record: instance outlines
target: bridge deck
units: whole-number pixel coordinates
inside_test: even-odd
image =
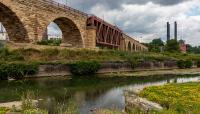
[[[63,4],[56,2],[52,0],[40,0],[41,3],[48,4],[61,8],[68,11],[69,10],[82,15],[85,16],[89,17],[88,16],[88,14],[79,10],[73,8]]]
[[[93,15],[89,17],[87,22],[87,26],[92,26],[96,27],[96,36],[97,34],[96,38],[96,42],[97,46],[111,48],[119,48],[120,44],[120,40],[121,41],[123,37],[123,33],[119,28],[108,23],[101,19],[96,16]]]

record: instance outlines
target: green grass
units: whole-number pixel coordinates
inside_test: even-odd
[[[9,111],[9,109],[4,107],[0,107],[0,114],[7,114],[5,113]]]
[[[43,40],[36,43],[39,45],[43,45],[56,46],[61,46],[59,45],[63,42],[59,39],[52,39],[48,40]]]
[[[194,114],[198,114],[200,111],[200,82],[197,82],[193,83],[175,84],[169,84],[162,86],[154,86],[145,88],[143,91],[141,91],[139,95],[148,99],[148,100],[156,102],[160,104],[166,109],[159,113],[162,114],[188,114],[186,113]]]
[[[192,54],[172,53],[167,52],[163,53],[143,52],[135,52],[133,53],[115,50],[105,50],[107,49],[101,50],[102,49],[98,50],[76,49],[78,50],[72,49],[63,49],[53,48],[39,49],[41,50],[31,48],[27,49],[20,48],[20,49],[11,50],[7,48],[0,48],[0,61],[6,61],[10,62],[17,61],[33,62],[31,61],[42,63],[68,63],[76,61],[85,61],[89,60],[102,61],[129,61],[135,68],[135,63],[133,62],[142,61],[155,61],[176,60],[184,60],[199,61],[200,59],[200,54]]]

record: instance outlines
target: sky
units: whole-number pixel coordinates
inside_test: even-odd
[[[178,39],[182,39],[186,41],[186,43],[192,44],[194,46],[200,45],[200,0],[54,0],[57,2],[63,3],[80,10],[85,12],[89,14],[93,14],[97,16],[114,25],[116,25],[122,30],[129,35],[134,37],[141,42],[150,42],[152,39],[159,38],[166,40],[166,22],[169,21],[171,25],[171,38],[174,38],[174,21],[177,21],[178,25]],[[49,27],[49,32],[52,34],[61,33],[55,25],[51,24]]]

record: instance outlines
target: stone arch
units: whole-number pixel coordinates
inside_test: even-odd
[[[52,22],[54,22],[60,29],[62,33],[62,42],[63,46],[67,47],[71,47],[82,48],[83,46],[83,39],[81,35],[81,33],[79,29],[75,23],[75,21],[74,23],[71,19],[64,17],[60,17],[58,18],[57,18],[53,20],[49,23],[48,24],[46,27]],[[45,32],[46,28],[45,30],[42,32]]]
[[[123,44],[125,44],[123,46],[123,50],[126,51],[127,51],[127,44],[125,40]]]
[[[136,51],[138,51],[138,45],[136,45]]]
[[[131,51],[132,45],[131,47],[131,42],[129,40],[128,45],[128,51]]]
[[[133,42],[132,50],[135,51],[135,44]]]
[[[0,1],[0,21],[3,25],[6,30],[7,33],[10,41],[19,42],[28,42],[28,36],[27,31],[24,25],[21,21],[20,19],[14,11],[13,11],[8,7],[2,3]]]

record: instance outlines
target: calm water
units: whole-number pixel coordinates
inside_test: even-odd
[[[30,80],[18,81],[4,81],[0,82],[0,102],[6,102],[20,100],[22,94],[26,93],[28,91],[34,92],[38,99],[43,99],[40,104],[40,107],[49,110],[49,113],[54,114],[56,109],[64,107],[64,108],[69,107],[69,110],[75,110],[82,114],[88,114],[92,109],[101,108],[114,108],[123,109],[125,105],[124,101],[123,90],[128,89],[137,89],[152,85],[161,85],[167,83],[180,83],[194,81],[198,81],[200,78],[200,76],[186,77],[175,77],[167,76],[163,77],[161,76],[156,78],[151,77],[141,78],[111,78],[107,79],[93,78],[83,78],[85,79],[78,78],[72,79],[58,78]]]

